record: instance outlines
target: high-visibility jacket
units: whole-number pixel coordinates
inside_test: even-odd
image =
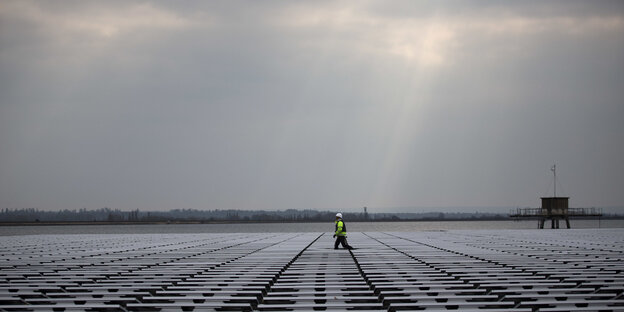
[[[346,236],[346,226],[342,220],[338,220],[334,222],[336,226],[335,233],[336,236]]]

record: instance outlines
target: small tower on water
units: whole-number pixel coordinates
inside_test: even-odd
[[[560,228],[559,221],[561,220],[565,220],[567,228],[570,228],[569,213],[569,207],[568,205],[569,197],[541,197],[542,204],[541,211],[541,216],[539,220],[539,228],[543,230],[545,222],[547,219],[551,220],[551,228]]]
[[[556,192],[557,179],[556,176],[556,164],[554,164],[551,169],[553,173],[554,189],[553,197],[542,197],[541,200],[542,203],[541,208],[541,212],[542,216],[539,220],[539,228],[542,229],[544,228],[544,224],[547,219],[551,219],[551,228],[559,228],[559,220],[565,220],[567,228],[570,228],[569,215],[569,197],[557,197]]]
[[[556,174],[556,165],[553,165],[551,169],[553,173],[554,183],[554,197],[541,197],[541,208],[517,208],[515,212],[510,213],[510,216],[517,220],[523,218],[538,219],[538,228],[543,229],[547,220],[551,220],[551,228],[556,229],[560,228],[560,220],[565,220],[566,226],[567,228],[571,228],[569,218],[572,217],[596,217],[600,218],[602,216],[602,212],[600,208],[569,208],[569,197],[557,197],[556,190],[557,179]]]

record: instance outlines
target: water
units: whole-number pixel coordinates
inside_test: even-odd
[[[17,235],[66,234],[147,234],[170,233],[244,233],[295,232],[334,232],[334,225],[331,221],[323,223],[262,223],[240,224],[138,224],[126,225],[44,225],[22,226],[0,226],[0,236]],[[349,232],[403,232],[457,230],[500,230],[523,229],[537,229],[537,221],[442,221],[438,222],[434,221],[428,222],[421,221],[415,222],[350,222],[346,221]],[[571,220],[571,228],[624,228],[624,220]],[[561,226],[565,226],[564,222]]]

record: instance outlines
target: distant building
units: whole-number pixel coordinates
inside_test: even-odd
[[[510,217],[517,219],[538,219],[538,228],[543,229],[547,220],[551,220],[551,228],[556,229],[560,228],[560,220],[565,220],[567,228],[571,228],[569,219],[572,217],[602,217],[602,212],[600,208],[569,208],[569,197],[542,197],[541,199],[542,203],[541,208],[517,208],[515,212],[510,213]]]
[[[551,228],[556,229],[560,228],[559,220],[565,220],[567,228],[570,228],[569,217],[601,217],[602,213],[601,209],[591,208],[569,208],[569,197],[556,197],[557,193],[556,188],[557,184],[556,165],[555,163],[550,169],[553,173],[554,192],[553,197],[541,197],[541,208],[517,208],[515,212],[510,212],[510,217],[517,219],[528,218],[538,219],[538,228],[543,230],[546,220],[551,220]]]
[[[569,200],[569,197],[541,197],[542,204],[541,211],[543,216],[540,219],[539,228],[542,229],[544,228],[544,224],[547,219],[551,219],[551,228],[559,228],[559,220],[565,220],[567,228],[570,228],[569,215],[568,216],[569,208],[568,204]]]

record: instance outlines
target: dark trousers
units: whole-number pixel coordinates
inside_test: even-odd
[[[337,250],[340,243],[345,249],[352,249],[352,247],[348,245],[347,241],[345,236],[336,236],[336,240],[334,246],[335,250],[336,248]]]

